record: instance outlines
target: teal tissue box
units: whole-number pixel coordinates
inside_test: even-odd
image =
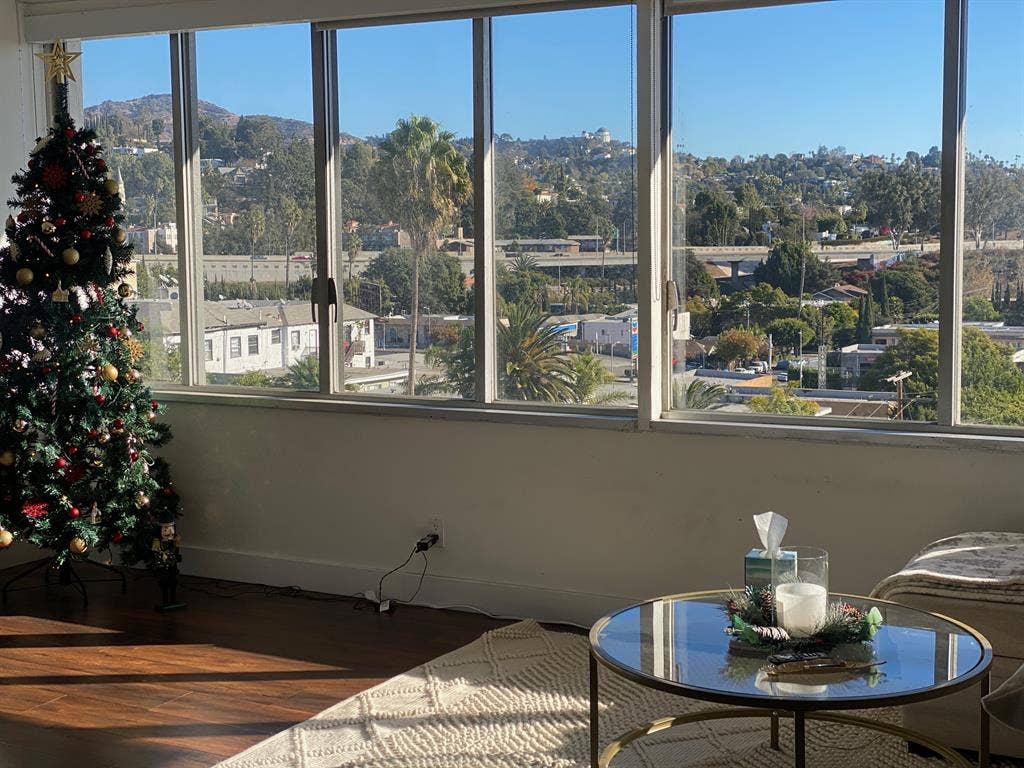
[[[748,552],[744,560],[744,585],[758,590],[772,584],[772,575],[773,559],[762,555],[763,550],[755,548]],[[796,577],[797,559],[797,553],[793,551],[780,550],[779,557],[774,560],[776,580],[792,580]]]

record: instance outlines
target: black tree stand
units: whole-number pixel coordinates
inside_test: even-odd
[[[117,567],[89,559],[67,560],[59,564],[51,557],[34,561],[26,568],[5,582],[1,592],[3,607],[7,606],[8,593],[50,587],[52,574],[56,574],[56,581],[59,586],[71,586],[81,595],[84,607],[88,607],[87,583],[99,583],[121,581],[121,594],[127,594],[127,580],[123,571]],[[116,578],[82,579],[75,569],[75,563],[92,566],[116,574]],[[44,583],[11,588],[13,584],[42,569],[45,569]]]

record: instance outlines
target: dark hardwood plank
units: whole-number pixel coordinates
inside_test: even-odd
[[[89,584],[89,608],[71,591],[57,587],[12,593],[6,613],[0,615],[0,768],[195,768],[209,766],[352,695],[466,643],[504,622],[473,614],[401,606],[393,616],[354,609],[352,600],[316,601],[290,596],[268,595],[261,588],[185,577],[181,594],[190,604],[185,612],[163,615],[152,610],[158,593],[151,578],[129,570],[129,593],[121,596],[117,583]],[[0,573],[0,584],[20,569]]]

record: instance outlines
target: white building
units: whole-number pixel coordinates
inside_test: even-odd
[[[203,302],[205,371],[210,376],[233,376],[259,371],[272,375],[283,375],[291,365],[319,352],[319,326],[311,320],[308,302],[248,302],[240,300]],[[374,315],[351,306],[343,305],[343,348],[346,368],[368,369],[374,367]],[[167,347],[179,345],[181,340],[178,322],[178,305],[172,302],[139,300],[139,316],[153,334],[162,333]]]
[[[162,253],[176,253],[178,245],[176,222],[171,222],[150,228],[132,227],[127,230],[128,241],[134,246],[137,253],[153,254]]]

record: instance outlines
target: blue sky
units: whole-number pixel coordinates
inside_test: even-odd
[[[814,150],[819,144],[882,154],[923,151],[940,142],[942,0],[839,0],[835,2],[677,17],[674,30],[674,140],[689,152],[727,156]],[[521,137],[563,136],[607,126],[616,137],[626,138],[630,130],[631,9],[623,7],[496,18],[494,28],[495,130]],[[361,136],[385,133],[400,115],[428,114],[462,137],[472,132],[471,22],[452,21],[349,30],[339,33],[339,72],[342,130]],[[308,120],[312,118],[308,26],[292,25],[203,32],[198,35],[199,96],[240,114],[267,113]],[[1017,0],[972,0],[969,28],[968,147],[1009,160],[1024,153],[1024,4]],[[168,48],[165,36],[85,42],[83,61],[86,104],[169,91]]]

